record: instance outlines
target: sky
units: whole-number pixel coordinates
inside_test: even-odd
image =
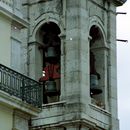
[[[128,40],[128,42],[126,43],[121,42],[117,42],[117,74],[118,82],[117,80],[118,86],[118,115],[120,122],[120,130],[130,130],[130,0],[126,0],[128,1],[122,6],[117,8],[117,12],[124,12],[128,13],[126,15],[118,14],[117,17],[117,39],[121,39]]]

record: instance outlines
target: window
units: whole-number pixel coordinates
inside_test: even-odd
[[[11,68],[19,72],[21,72],[21,42],[13,38],[11,38]]]

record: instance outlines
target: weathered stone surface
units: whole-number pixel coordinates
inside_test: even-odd
[[[99,130],[99,126],[104,129],[118,130],[118,119],[114,127],[114,120],[112,123],[111,121],[117,118],[117,102],[116,63],[116,48],[115,44],[116,38],[116,8],[113,3],[108,7],[108,1],[98,0],[99,1],[93,0],[62,0],[51,0],[39,3],[36,1],[32,1],[30,6],[28,6],[30,11],[29,15],[30,19],[29,34],[30,49],[29,56],[29,62],[30,76],[38,80],[41,74],[42,66],[42,51],[38,51],[38,46],[43,42],[37,38],[38,33],[40,27],[45,23],[50,21],[57,24],[61,30],[61,71],[61,91],[60,102],[58,103],[52,103],[44,106],[41,113],[39,113],[39,117],[33,118],[33,127],[39,126],[42,128],[46,127],[47,130],[56,129],[63,129],[53,127],[55,126],[59,127],[62,123],[68,130],[74,130],[79,128],[79,125],[75,126],[71,126],[71,124],[76,124],[76,122],[86,124],[86,126],[80,126],[81,130],[89,130],[89,128]],[[96,69],[100,76],[99,84],[99,88],[102,89],[102,93],[99,95],[90,96],[90,48],[94,53],[96,61],[95,62]],[[92,27],[98,28],[98,33],[96,31],[91,34],[90,29],[91,31]],[[90,43],[95,45],[91,48]],[[60,103],[62,101],[65,103]],[[110,128],[108,127],[113,126]]]

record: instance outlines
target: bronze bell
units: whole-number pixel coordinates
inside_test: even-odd
[[[91,74],[90,77],[90,89],[91,95],[96,95],[102,93],[102,91],[98,86],[98,76],[95,74]]]
[[[48,47],[47,52],[47,58],[52,58],[56,57],[56,52],[54,47]]]
[[[46,84],[46,95],[49,96],[54,96],[58,95],[58,92],[56,86],[56,82],[54,81],[47,81]]]

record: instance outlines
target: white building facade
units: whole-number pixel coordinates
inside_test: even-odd
[[[5,118],[0,118],[0,130],[11,130],[9,129],[18,130],[119,130],[119,124],[117,112],[117,89],[116,44],[116,6],[122,6],[125,2],[125,0],[68,0],[21,0],[23,1],[0,0],[0,26],[3,31],[0,31],[2,38],[0,44],[0,61],[1,66],[0,73],[0,115]],[[7,118],[9,120],[7,125],[3,124]]]
[[[41,92],[37,91],[41,91],[39,83],[33,80],[26,76],[24,75],[27,75],[27,68],[25,64],[27,59],[27,51],[26,47],[27,45],[27,41],[24,37],[28,35],[24,34],[24,36],[22,31],[23,31],[29,26],[28,21],[24,19],[22,12],[22,4],[20,0],[0,0],[0,33],[1,37],[0,44],[0,130],[26,130],[30,129],[28,123],[31,118],[32,117],[37,115],[40,111],[39,107],[40,107],[39,103],[41,98],[39,97]],[[34,85],[35,83],[35,87],[31,87]],[[35,95],[34,92],[34,88],[35,90]],[[30,87],[28,90],[28,86]]]

